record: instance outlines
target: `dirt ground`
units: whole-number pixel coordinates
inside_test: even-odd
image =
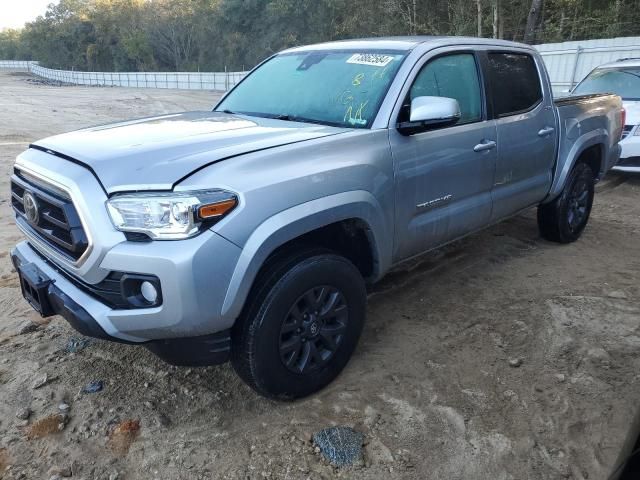
[[[0,73],[0,402],[0,477],[34,479],[69,475],[82,479],[319,478],[514,479],[605,479],[614,466],[638,405],[640,361],[640,201],[640,178],[612,175],[599,185],[591,221],[581,241],[565,247],[540,239],[533,210],[426,256],[389,276],[371,292],[367,323],[358,350],[343,374],[323,392],[296,403],[278,403],[258,397],[236,377],[229,365],[199,369],[176,368],[163,364],[145,349],[95,340],[76,353],[66,351],[70,341],[83,339],[59,317],[43,322],[23,301],[7,252],[20,238],[7,200],[12,159],[34,139],[92,124],[181,110],[210,108],[216,95],[212,92],[43,86],[30,83],[25,75]],[[333,468],[319,455],[310,440],[311,434],[330,425],[348,425],[365,434],[364,460],[353,467]],[[103,380],[102,392],[82,393],[89,382]]]

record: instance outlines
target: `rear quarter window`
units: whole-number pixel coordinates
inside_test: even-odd
[[[501,52],[501,53],[488,53],[488,76],[493,99],[494,113],[495,117],[502,117],[524,112],[533,109],[542,99],[542,92],[539,73],[534,60],[532,56],[527,54]]]

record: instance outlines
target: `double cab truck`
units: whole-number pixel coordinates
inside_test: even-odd
[[[536,206],[541,235],[552,242],[569,243],[579,238],[588,221],[596,183],[618,160],[624,113],[618,95],[589,95],[553,101],[549,79],[540,55],[530,46],[498,40],[450,37],[400,37],[334,42],[288,49],[263,61],[217,103],[213,111],[171,114],[79,130],[37,141],[17,157],[11,180],[11,199],[17,225],[26,237],[10,253],[26,300],[44,316],[59,314],[84,335],[144,346],[166,360],[179,365],[207,365],[230,360],[240,377],[260,394],[281,399],[302,397],[323,388],[340,373],[355,350],[365,320],[367,287],[401,262]]]

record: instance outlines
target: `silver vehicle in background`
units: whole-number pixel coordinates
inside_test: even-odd
[[[366,315],[366,284],[376,282],[398,263],[486,227],[530,207],[537,207],[541,235],[561,244],[577,240],[588,222],[596,182],[617,162],[624,117],[619,96],[591,95],[554,101],[542,59],[533,47],[499,40],[447,37],[406,37],[335,42],[290,49],[268,58],[222,99],[212,112],[179,113],[86,129],[39,140],[17,158],[11,182],[11,197],[17,223],[26,238],[11,252],[25,297],[42,315],[60,314],[85,335],[145,346],[175,364],[203,365],[231,360],[238,374],[259,393],[276,398],[296,398],[315,392],[336,378],[354,352]]]
[[[618,95],[622,98],[624,108],[626,112],[626,119],[620,144],[621,148],[620,158],[613,170],[628,172],[640,172],[640,58],[634,59],[622,59],[615,62],[599,66],[588,74],[572,91],[572,95],[579,95],[599,93],[612,93]]]

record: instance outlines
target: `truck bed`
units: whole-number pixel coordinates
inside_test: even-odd
[[[595,172],[598,180],[616,163],[618,154],[617,143],[621,135],[623,126],[620,120],[621,100],[619,96],[612,94],[588,94],[590,95],[571,96],[553,100],[558,114],[559,139],[556,172],[552,192],[558,192],[572,164],[572,159],[575,153],[599,142],[607,146],[603,154],[605,154],[600,165],[600,171]]]

